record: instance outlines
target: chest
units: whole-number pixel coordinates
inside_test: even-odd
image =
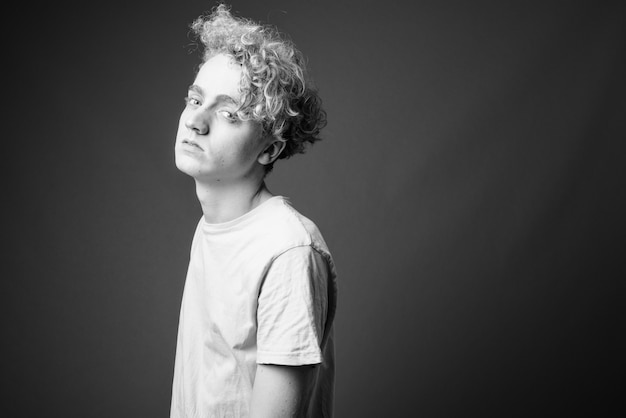
[[[230,250],[209,248],[201,244],[195,245],[191,254],[184,292],[182,309],[186,324],[195,335],[202,336],[205,344],[218,344],[233,349],[240,349],[254,345],[256,341],[258,296],[268,265],[264,255],[251,253],[243,247]]]

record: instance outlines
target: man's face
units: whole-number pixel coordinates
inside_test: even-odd
[[[244,179],[257,172],[263,173],[263,167],[257,160],[269,141],[263,137],[261,126],[258,122],[239,120],[235,113],[240,99],[239,86],[241,75],[240,65],[232,62],[230,57],[223,55],[216,55],[203,64],[193,84],[189,89],[185,107],[180,118],[175,147],[175,158],[178,169],[200,181],[219,182],[224,185]]]

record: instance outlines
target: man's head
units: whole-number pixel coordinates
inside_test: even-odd
[[[201,67],[193,83],[188,90],[185,107],[181,113],[175,147],[176,166],[183,172],[202,182],[229,187],[242,182],[256,181],[263,178],[265,166],[275,160],[278,154],[285,147],[283,143],[263,133],[262,124],[251,119],[241,120],[236,114],[241,98],[239,89],[242,72],[241,67],[225,54],[218,54],[207,60]]]
[[[301,54],[290,41],[281,36],[273,27],[260,25],[246,19],[233,17],[226,6],[221,4],[210,14],[199,18],[190,26],[204,46],[203,63],[218,55],[227,55],[241,68],[240,93],[240,102],[236,112],[238,119],[260,122],[264,134],[279,140],[285,144],[277,158],[287,158],[297,153],[304,152],[306,144],[319,140],[319,133],[326,123],[326,115],[321,106],[321,102],[315,90],[308,85],[304,60]],[[271,169],[273,162],[266,165],[266,172]]]

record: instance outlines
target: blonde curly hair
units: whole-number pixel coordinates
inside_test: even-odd
[[[266,134],[270,134],[285,143],[285,147],[278,158],[287,158],[295,154],[304,152],[307,143],[312,144],[320,139],[319,132],[326,124],[326,114],[321,105],[321,101],[316,91],[308,83],[304,58],[292,42],[281,35],[275,28],[268,25],[261,25],[247,19],[232,16],[227,5],[220,4],[210,14],[201,16],[191,24],[192,31],[204,46],[203,63],[218,54],[224,54],[229,56],[242,67],[242,77],[240,86],[241,102],[236,114],[243,120],[254,120],[261,123]]]

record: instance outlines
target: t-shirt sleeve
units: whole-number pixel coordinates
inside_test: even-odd
[[[325,257],[310,246],[300,246],[288,250],[276,258],[269,268],[259,294],[257,313],[257,364],[274,364],[291,366],[317,364],[322,362],[322,344],[328,308],[328,286],[329,268]]]

